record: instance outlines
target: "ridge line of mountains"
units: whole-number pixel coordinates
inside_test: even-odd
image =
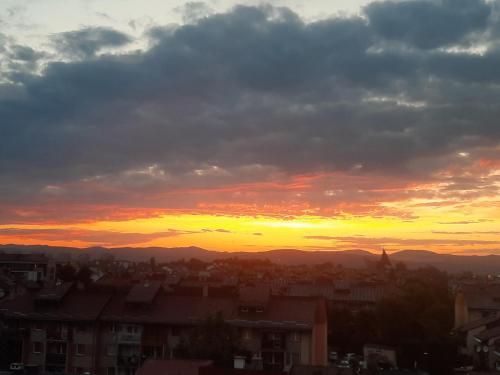
[[[317,264],[329,262],[351,268],[362,268],[371,262],[377,261],[381,256],[364,250],[355,249],[351,250],[316,250],[280,249],[252,252],[237,251],[233,252],[213,251],[194,246],[186,247],[116,247],[112,248],[100,247],[77,248],[42,245],[27,245],[8,244],[0,246],[0,253],[33,253],[44,254],[58,259],[71,257],[76,260],[79,255],[86,254],[91,258],[100,258],[106,255],[113,255],[117,260],[146,261],[154,257],[157,262],[165,262],[183,259],[187,260],[194,258],[208,262],[218,259],[230,258],[249,259],[267,259],[274,263],[286,265]],[[403,262],[410,268],[426,266],[433,266],[444,271],[453,272],[469,271],[475,273],[500,274],[500,255],[463,255],[443,254],[425,250],[403,250],[388,254],[392,263]]]

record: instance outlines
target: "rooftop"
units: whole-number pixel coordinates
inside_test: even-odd
[[[136,373],[136,375],[199,375],[199,369],[203,367],[208,367],[212,365],[212,361],[208,360],[154,360],[148,359]]]
[[[36,254],[28,253],[30,254],[16,253],[4,253],[0,252],[0,264],[3,263],[40,263],[44,264],[48,263],[49,259],[43,254]]]

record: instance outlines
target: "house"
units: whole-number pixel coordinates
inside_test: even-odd
[[[45,255],[41,254],[8,253],[0,253],[0,269],[2,269],[17,279],[34,281],[55,280],[55,264],[48,259]]]
[[[455,298],[455,327],[459,327],[469,322],[472,322],[487,317],[497,315],[500,313],[500,284],[486,283],[475,283],[473,284],[463,284],[457,287]]]

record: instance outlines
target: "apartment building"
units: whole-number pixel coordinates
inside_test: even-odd
[[[50,261],[45,255],[41,254],[4,253],[0,253],[0,269],[4,270],[17,279],[20,279],[32,281],[41,281],[49,279],[52,280],[55,278],[55,263]]]
[[[242,358],[241,365],[246,369],[284,370],[295,364],[327,365],[327,317],[325,300],[316,298],[274,296],[268,292],[249,287],[241,289],[238,297],[214,297],[207,291],[200,296],[182,296],[169,294],[164,291],[160,282],[150,281],[137,284],[126,290],[101,290],[97,289],[81,290],[71,283],[48,287],[41,290],[1,301],[0,312],[5,328],[21,333],[13,338],[14,343],[19,349],[14,361],[23,363],[41,371],[80,373],[90,372],[102,375],[132,375],[146,359],[176,358],[176,348],[182,340],[189,340],[190,329],[199,324],[208,316],[221,313],[226,322],[236,327],[241,336],[241,343],[247,355]]]

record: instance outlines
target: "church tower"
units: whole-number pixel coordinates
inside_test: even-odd
[[[386,249],[382,249],[382,252],[381,257],[378,264],[379,268],[383,269],[387,269],[391,267],[391,262],[388,255],[385,250]]]

